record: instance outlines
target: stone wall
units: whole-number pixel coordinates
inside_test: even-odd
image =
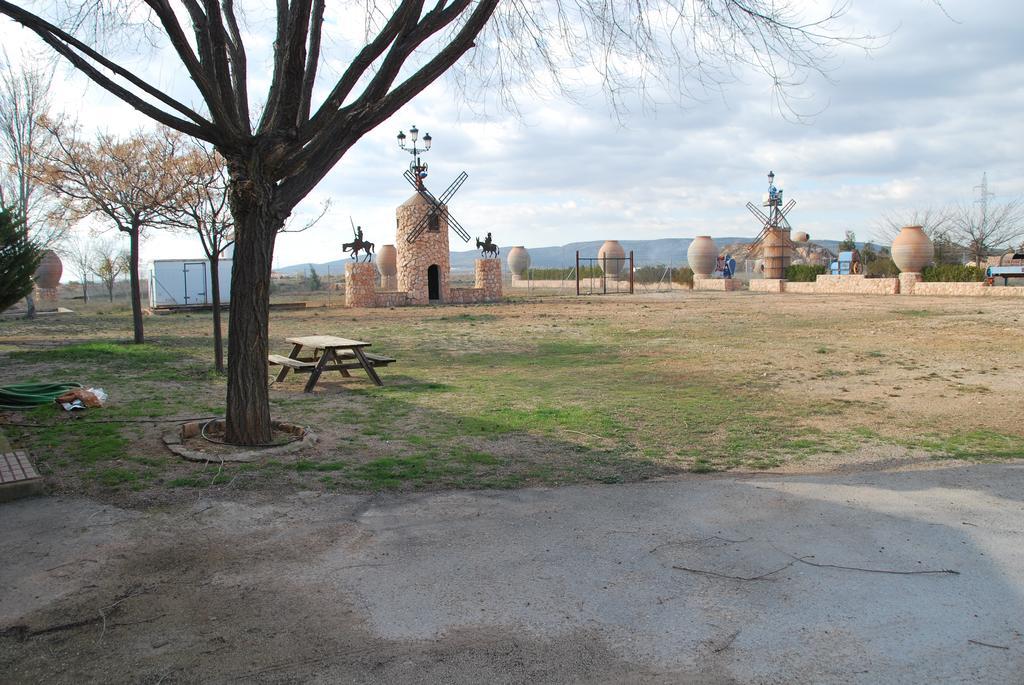
[[[791,282],[787,281],[784,286],[784,291],[787,293],[804,294],[816,294],[816,282]]]
[[[898,278],[879,278],[869,279],[861,275],[819,275],[815,282],[792,282],[767,279],[752,280],[749,287],[752,291],[806,294],[849,294],[950,296],[1024,297],[1024,287],[996,287],[988,286],[983,282],[922,282],[920,273],[906,272],[900,274]]]
[[[782,293],[787,282],[783,279],[769,279],[764,278],[760,279],[752,279],[749,284],[750,291],[759,292]]]
[[[734,291],[739,289],[739,280],[733,279],[700,277],[694,276],[693,290],[718,291]]]
[[[386,307],[405,306],[413,303],[407,292],[401,291],[380,291],[375,294],[375,302],[374,306],[379,307]]]
[[[455,304],[469,304],[498,301],[502,296],[502,283],[501,262],[496,259],[477,259],[475,263],[475,288],[449,288],[449,295],[446,301]]]
[[[1024,298],[1024,287],[1014,286],[989,286],[982,282],[919,282],[914,285],[911,295],[930,296],[1019,297]]]
[[[818,294],[861,294],[894,295],[899,293],[899,280],[895,278],[875,278],[869,279],[862,275],[823,275],[817,275],[814,292]]]

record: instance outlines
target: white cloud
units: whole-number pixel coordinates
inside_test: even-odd
[[[893,32],[887,44],[869,56],[856,49],[844,49],[829,82],[813,78],[799,91],[812,97],[796,105],[819,114],[800,124],[778,116],[765,81],[754,74],[685,108],[665,106],[651,113],[636,105],[621,127],[591,90],[577,104],[525,95],[520,119],[498,113],[479,120],[446,82],[437,83],[356,145],[296,212],[298,222],[317,213],[321,199],[331,197],[334,205],[319,225],[305,233],[280,236],[274,260],[279,265],[340,258],[351,216],[377,245],[394,242],[395,208],[413,192],[401,175],[410,158],[396,147],[395,134],[414,123],[434,137],[428,184],[438,193],[464,169],[471,178],[450,203],[452,212],[474,236],[492,231],[500,245],[540,246],[579,240],[756,234],[758,227],[743,205],[760,201],[769,168],[775,171],[787,195],[799,203],[790,215],[794,225],[819,238],[840,238],[848,227],[867,235],[881,214],[895,209],[922,208],[970,200],[982,173],[988,171],[990,187],[1002,197],[1024,194],[1024,138],[1020,134],[1020,112],[1024,110],[1024,54],[1018,45],[1024,5],[1014,0],[981,3],[947,0],[942,4],[952,21],[935,4],[918,0],[855,0],[848,19],[856,31]],[[143,120],[94,86],[83,95],[80,77],[62,83],[59,98],[87,124],[129,130]],[[147,76],[188,98],[189,85],[174,68],[153,57],[134,62]],[[145,255],[199,254],[199,245],[157,235],[145,244]],[[330,49],[342,49],[360,38],[361,26],[343,26],[343,32],[330,36]],[[269,55],[269,40],[253,33],[248,44]],[[267,85],[261,77],[251,80],[254,99]],[[330,61],[324,73],[340,73],[345,62]],[[11,37],[11,25],[0,23],[0,39]],[[574,74],[586,85],[587,74]]]

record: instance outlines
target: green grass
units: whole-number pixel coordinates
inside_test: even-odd
[[[770,317],[718,310],[722,303],[637,303],[622,307],[617,299],[593,299],[581,301],[526,302],[502,310],[452,309],[351,314],[344,311],[275,314],[270,337],[277,353],[283,336],[312,326],[374,341],[374,348],[400,361],[382,372],[385,387],[331,377],[314,396],[302,394],[300,379],[272,386],[273,416],[313,427],[324,439],[312,452],[247,464],[206,465],[183,462],[157,442],[166,424],[146,424],[147,419],[223,415],[224,378],[212,375],[205,317],[155,317],[146,324],[152,343],[141,346],[96,342],[14,354],[25,376],[47,376],[56,367],[70,379],[107,389],[112,399],[106,407],[69,419],[48,406],[22,416],[44,428],[10,428],[14,443],[32,448],[44,471],[67,491],[115,497],[141,490],[166,493],[211,488],[283,491],[298,489],[357,491],[487,488],[630,482],[679,472],[712,473],[738,469],[769,469],[810,458],[842,460],[845,453],[868,447],[893,445],[942,457],[982,460],[1024,456],[1024,437],[976,430],[973,423],[938,424],[895,414],[888,393],[915,382],[965,402],[983,398],[983,385],[951,385],[949,352],[932,352],[926,321],[911,325],[907,318],[947,314],[946,309],[860,311],[856,319],[803,311]],[[898,327],[911,331],[908,345],[896,349],[862,332]],[[104,335],[119,326],[130,332],[130,319],[105,315],[94,320]],[[872,395],[855,392],[883,380],[888,373],[899,376]],[[93,419],[125,419],[126,424],[100,423]],[[835,333],[822,334],[824,315]],[[924,426],[933,433],[910,440]]]
[[[1024,437],[989,431],[976,430],[948,435],[929,435],[907,443],[910,447],[918,447],[932,453],[937,458],[946,458],[979,461],[1024,458]]]

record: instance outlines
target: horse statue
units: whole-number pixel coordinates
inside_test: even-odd
[[[497,245],[492,242],[491,235],[489,232],[484,241],[480,241],[479,237],[476,238],[476,247],[480,249],[484,258],[497,258],[499,251]]]
[[[343,243],[343,253],[352,252],[352,259],[357,260],[360,252],[363,252],[365,257],[364,261],[368,262],[372,256],[374,251],[374,243],[364,240],[361,227],[357,227],[354,231],[354,238],[353,242],[347,243]]]
[[[368,262],[372,256],[374,251],[374,243],[362,240],[355,240],[352,242],[343,244],[343,252],[352,252],[352,259],[359,261],[358,256],[360,252],[364,252],[364,258],[362,261]]]

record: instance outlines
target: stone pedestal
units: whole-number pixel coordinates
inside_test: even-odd
[[[499,300],[502,295],[502,287],[501,262],[497,259],[477,259],[475,262],[475,288],[483,290],[483,298],[488,301]]]
[[[376,279],[376,267],[370,263],[354,262],[346,264],[345,272],[346,290],[346,305],[350,307],[376,307],[375,283]]]
[[[914,294],[915,285],[923,280],[922,274],[918,272],[901,272],[899,275],[899,294],[910,295]]]

